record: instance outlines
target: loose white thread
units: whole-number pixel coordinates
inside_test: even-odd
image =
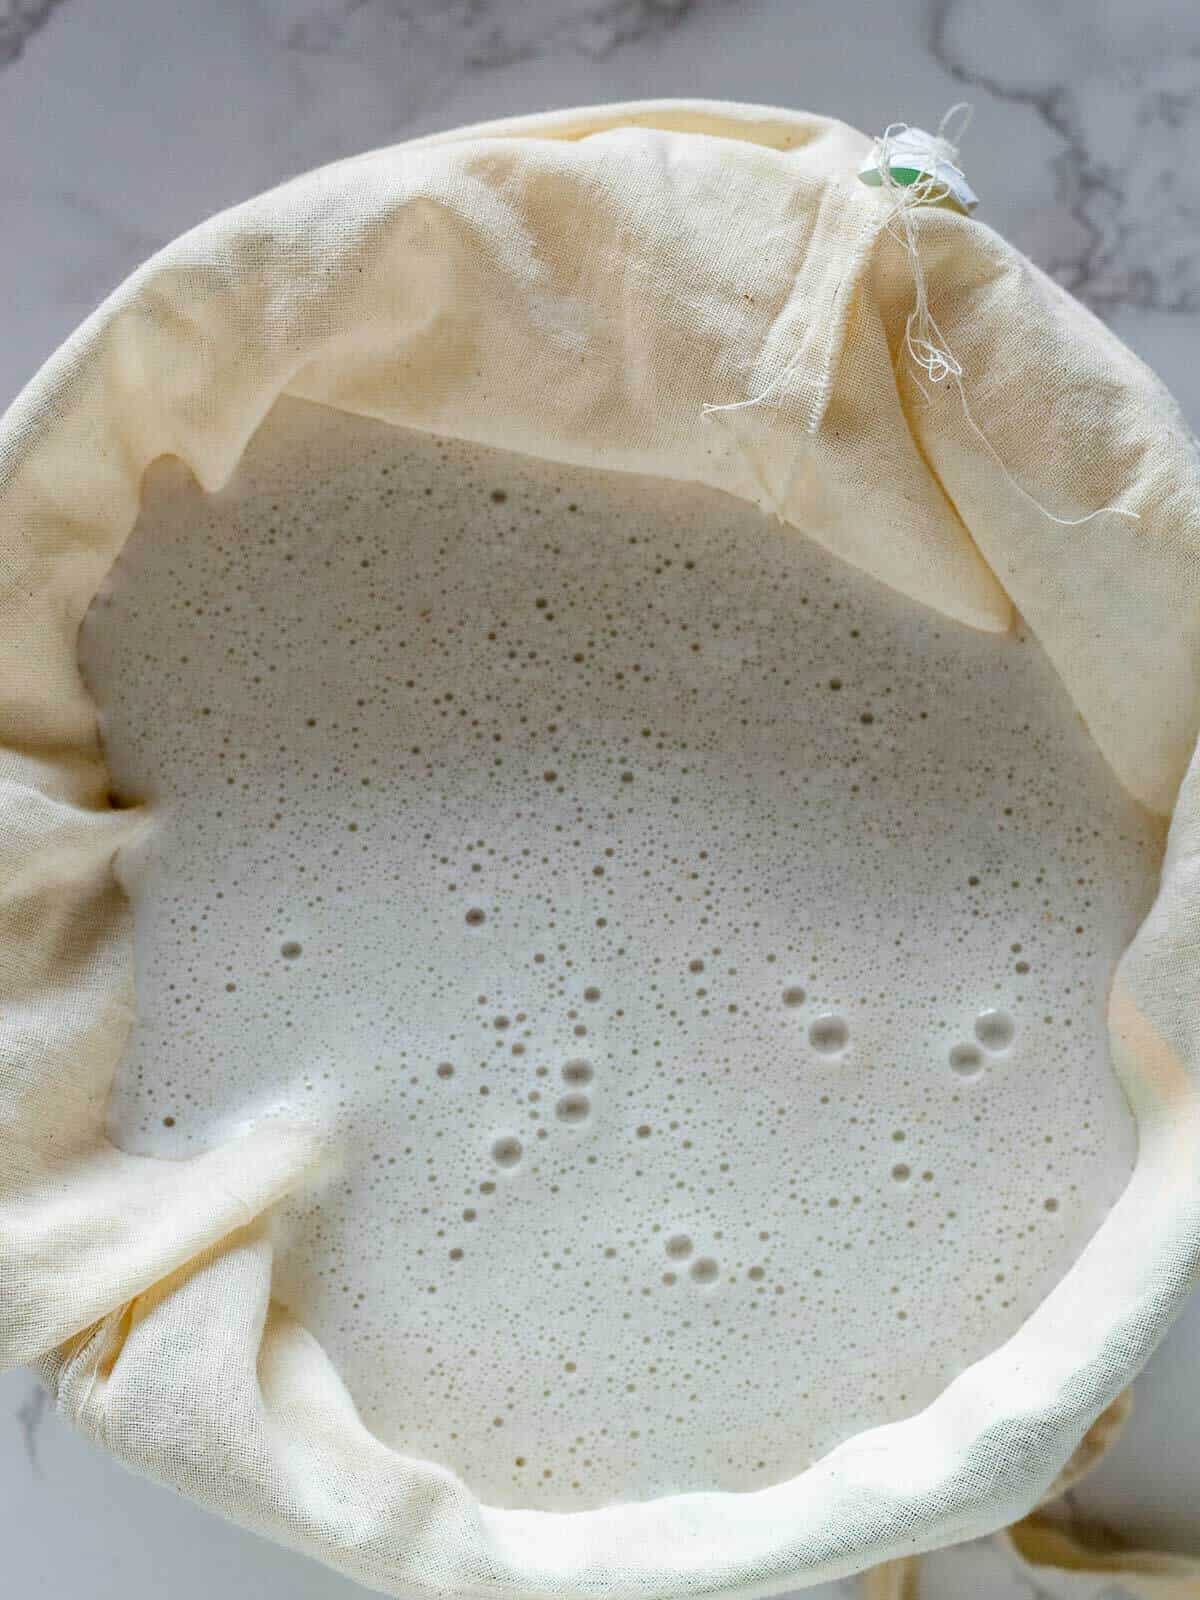
[[[1058,516],[1031,494],[1014,476],[972,415],[963,383],[963,371],[929,309],[926,281],[918,247],[913,211],[917,205],[934,203],[951,195],[951,179],[963,178],[956,139],[961,138],[971,120],[972,106],[959,101],[943,115],[936,135],[923,135],[922,146],[926,155],[924,170],[912,184],[901,184],[892,171],[893,146],[899,137],[906,136],[907,149],[896,165],[908,165],[912,158],[912,140],[922,132],[904,123],[891,123],[874,143],[874,158],[882,186],[892,200],[883,226],[906,252],[914,285],[914,305],[905,324],[905,347],[913,365],[935,385],[951,380],[958,392],[966,422],[1014,489],[1047,519],[1062,527],[1077,527],[1107,513],[1138,521],[1141,514],[1117,505],[1107,505],[1072,519]],[[704,404],[701,414],[706,421],[716,415],[756,407],[784,386],[799,361],[799,351],[770,384],[752,398],[724,404]],[[919,377],[915,381],[927,404],[933,403]],[[781,519],[784,511],[775,496],[768,495]],[[788,485],[789,491],[796,472],[794,462]],[[761,473],[755,469],[756,480],[765,488]]]
[[[893,172],[893,144],[902,134],[911,139],[920,132],[903,123],[891,123],[874,143],[873,159],[882,186],[893,199],[884,229],[902,246],[909,260],[914,286],[914,305],[905,322],[905,344],[912,363],[937,384],[950,377],[961,387],[962,370],[929,310],[925,277],[916,239],[916,230],[912,212],[917,205],[937,202],[950,194],[950,180],[936,175],[948,167],[954,175],[963,176],[958,163],[958,149],[947,133],[953,119],[962,112],[958,138],[965,132],[973,113],[969,104],[960,101],[945,113],[935,136],[925,136],[925,168],[911,185],[902,185]],[[931,399],[918,378],[917,384],[928,404]],[[913,157],[906,151],[905,162]]]
[[[903,185],[892,172],[892,144],[902,133],[911,139],[916,130],[903,123],[891,123],[875,142],[874,156],[882,185],[893,201],[884,226],[906,252],[914,285],[914,305],[905,322],[905,345],[911,361],[934,385],[951,379],[957,389],[966,422],[1019,494],[1046,518],[1062,527],[1079,526],[1107,513],[1138,521],[1141,514],[1116,505],[1104,506],[1074,519],[1059,517],[1032,495],[1014,476],[972,415],[963,383],[963,371],[929,309],[924,271],[917,243],[913,211],[917,205],[939,201],[951,193],[950,181],[937,176],[939,169],[951,168],[952,175],[962,176],[956,139],[962,137],[971,119],[972,107],[961,101],[944,113],[935,136],[927,136],[927,166],[913,184]],[[919,379],[915,379],[928,405],[933,402]],[[950,128],[956,117],[962,117],[951,139]]]

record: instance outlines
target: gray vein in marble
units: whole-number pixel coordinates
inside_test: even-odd
[[[579,15],[566,18],[550,30],[549,39],[554,44],[564,45],[595,60],[603,60],[624,46],[647,43],[668,33],[687,17],[700,9],[700,0],[609,0],[609,3],[590,6]],[[493,57],[467,58],[472,65],[489,66],[500,63]]]
[[[20,58],[29,42],[41,29],[64,0],[0,0],[0,67],[8,66]]]
[[[24,1449],[34,1476],[41,1476],[42,1471],[38,1453],[38,1435],[48,1409],[49,1396],[42,1384],[34,1384],[15,1414],[22,1434]]]
[[[1046,1590],[1026,1571],[1019,1569],[1014,1565],[1011,1570],[1013,1578],[1026,1590],[1031,1600],[1054,1600],[1053,1596]]]
[[[1193,37],[1182,37],[1181,13],[1149,19],[1137,58],[1116,81],[1111,60],[1095,56],[1093,42],[1067,11],[1063,29],[1050,40],[1066,56],[1078,41],[1081,59],[1070,81],[1024,82],[994,63],[983,65],[970,54],[972,30],[961,0],[931,0],[927,16],[927,44],[935,60],[958,82],[1009,103],[1028,107],[1060,141],[1061,149],[1053,164],[1059,199],[1080,230],[1082,244],[1046,264],[1049,273],[1100,313],[1129,308],[1182,314],[1200,309],[1200,275],[1193,246],[1200,217],[1200,188],[1187,154],[1191,133],[1200,129],[1200,30],[1192,28]],[[1056,16],[1040,10],[1036,27],[1054,30]],[[1021,56],[1034,62],[1038,48],[1026,40]],[[1025,31],[1019,16],[1010,23],[1018,38]],[[1035,77],[1036,65],[1020,69]]]
[[[990,1537],[987,1541],[988,1546],[1002,1557],[1004,1569],[1013,1582],[1020,1585],[1023,1592],[1032,1600],[1055,1600],[1054,1595],[1040,1584],[1007,1537],[1001,1533]]]
[[[624,46],[655,42],[699,9],[732,4],[737,0],[590,0],[570,0],[549,6],[542,0],[518,8],[495,4],[493,0],[462,0],[433,10],[413,0],[342,0],[336,8],[316,11],[288,26],[283,38],[288,49],[314,55],[360,54],[366,41],[388,37],[398,45],[432,47],[436,55],[452,54],[465,71],[484,71],[510,66],[563,48],[602,61]]]
[[[73,260],[62,264],[62,275],[59,292],[65,300],[90,305],[101,299],[166,243],[166,239],[122,220],[92,196],[76,190],[60,189],[53,192],[64,210],[80,219],[83,224],[80,233],[90,246]]]

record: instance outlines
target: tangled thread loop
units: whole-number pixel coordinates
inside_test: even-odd
[[[925,273],[918,244],[917,209],[954,196],[955,180],[966,181],[959,163],[958,145],[974,114],[969,103],[960,102],[948,108],[933,136],[904,122],[891,123],[874,142],[873,159],[883,191],[890,201],[882,226],[905,253],[914,287],[914,302],[905,322],[904,346],[914,371],[914,381],[928,405],[933,402],[918,373],[935,386],[949,382],[957,389],[965,421],[1010,484],[1024,500],[1048,520],[1062,527],[1076,527],[1109,513],[1131,520],[1140,520],[1139,513],[1117,505],[1107,505],[1075,518],[1059,517],[1032,494],[1014,476],[972,415],[966,394],[963,368],[930,310]],[[756,407],[784,388],[799,359],[796,355],[762,391],[744,400],[702,406],[704,420]],[[798,471],[794,458],[782,495],[772,494],[757,466],[754,474],[781,520]],[[917,169],[917,176],[909,183],[895,174]]]

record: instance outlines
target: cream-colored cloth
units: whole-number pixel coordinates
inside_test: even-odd
[[[996,1545],[1004,1552],[1021,1589],[1052,1600],[1200,1600],[1200,1558],[1126,1547],[1114,1548],[1110,1538],[1102,1549],[1098,1540],[1085,1541],[1039,1510],[994,1537]],[[1090,1428],[1047,1496],[1049,1502],[1084,1478],[1116,1442],[1132,1408],[1134,1394],[1129,1389],[1118,1396]],[[912,1555],[887,1563],[862,1575],[861,1600],[921,1600],[920,1560]]]
[[[1164,1552],[1131,1550],[1105,1551],[1091,1549],[1064,1530],[1040,1518],[1033,1516],[1017,1524],[1003,1536],[1017,1571],[1027,1578],[1034,1592],[1058,1600],[1140,1600],[1196,1600],[1200,1594],[1200,1559]]]
[[[933,312],[963,368],[972,414],[1016,480],[1063,519],[1118,502],[1141,520],[1105,515],[1071,528],[1038,516],[971,431],[950,386],[922,398],[902,355],[910,266],[885,225],[888,199],[855,179],[868,138],[829,119],[749,107],[668,102],[587,110],[475,128],[338,163],[211,220],[151,259],[82,326],[21,395],[0,430],[0,1361],[37,1363],[66,1414],[128,1464],[385,1592],[522,1596],[770,1594],[1002,1527],[1038,1502],[1094,1419],[1145,1360],[1195,1280],[1200,1249],[1200,1052],[1194,999],[1200,967],[1200,771],[1191,765],[1200,719],[1200,463],[1179,411],[1149,371],[1076,302],[979,221],[928,208],[914,219]],[[979,628],[1004,629],[1015,601],[1050,654],[1106,756],[1131,791],[1173,820],[1162,892],[1113,987],[1112,1054],[1139,1121],[1140,1158],[1127,1192],[1070,1273],[1017,1334],[914,1418],[855,1437],[796,1479],[750,1495],[699,1494],[566,1516],[488,1509],[445,1469],[398,1455],[368,1433],[321,1348],[271,1298],[271,1248],[262,1216],[316,1158],[320,1128],[272,1123],[189,1163],[130,1157],[105,1143],[103,1109],[132,1017],[130,926],[111,860],[139,818],[113,810],[74,650],[78,623],[136,517],[141,474],[162,453],[178,455],[211,490],[227,479],[252,431],[281,394],[557,460],[699,481],[780,509],[796,529],[914,598]],[[763,404],[703,421],[702,409],[766,392]]]
[[[1162,1552],[1127,1549],[1094,1550],[1053,1521],[1035,1513],[998,1536],[1014,1566],[1035,1591],[1066,1600],[1115,1600],[1125,1594],[1132,1600],[1200,1600],[1200,1559]],[[1132,1406],[1132,1393],[1127,1391],[1107,1409],[1088,1432],[1052,1491],[1055,1495],[1079,1482],[1103,1457],[1118,1437]]]

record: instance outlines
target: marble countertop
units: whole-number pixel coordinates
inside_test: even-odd
[[[962,158],[986,219],[1072,290],[1156,368],[1200,429],[1200,173],[1191,157],[1191,134],[1200,132],[1200,14],[1188,0],[1009,0],[1001,7],[978,0],[209,0],[201,7],[182,0],[0,0],[0,206],[7,248],[0,252],[0,407],[110,289],[157,247],[208,215],[318,163],[456,124],[549,107],[645,97],[697,96],[796,106],[836,116],[873,133],[896,119],[932,128],[949,104],[964,98],[976,107]],[[167,1491],[133,1478],[61,1425],[31,1377],[0,1378],[0,1477],[9,1593],[111,1600],[201,1600],[219,1586],[229,1600],[346,1600],[362,1591],[315,1566],[215,1520]],[[1200,1552],[1200,1300],[1193,1302],[1137,1384],[1137,1414],[1111,1456],[1073,1496],[1074,1512],[1103,1522],[1133,1541]],[[925,1597],[1029,1595],[1037,1586],[1013,1574],[997,1544],[985,1542],[933,1557],[924,1576]],[[845,1584],[809,1592],[819,1596],[856,1592]]]

